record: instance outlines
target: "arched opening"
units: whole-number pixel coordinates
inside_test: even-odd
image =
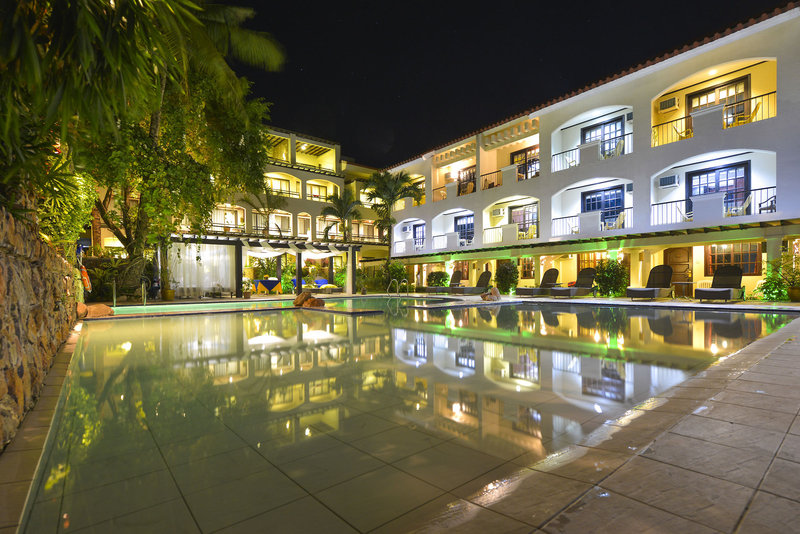
[[[552,237],[576,235],[595,235],[611,231],[627,229],[633,227],[633,182],[628,179],[609,177],[598,177],[574,183],[555,194],[552,199],[552,227],[551,232]]]
[[[518,241],[536,239],[539,235],[539,199],[532,196],[517,195],[500,199],[484,209],[482,214],[483,226],[483,244],[504,243],[514,243]]]
[[[633,152],[633,107],[628,105],[611,105],[596,108],[577,115],[555,129],[551,137],[552,160],[551,165],[552,172],[557,172],[580,164],[582,153],[584,157],[596,150],[595,158],[607,159]]]
[[[433,242],[432,245],[434,250],[443,249],[455,250],[460,247],[467,247],[472,245],[474,241],[474,212],[463,208],[456,208],[442,213],[434,217],[431,222],[432,238]]]
[[[393,229],[393,252],[399,254],[423,251],[426,245],[425,241],[426,225],[424,220],[419,218],[407,218],[397,223]]]

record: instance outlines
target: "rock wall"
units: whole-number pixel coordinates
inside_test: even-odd
[[[0,206],[0,450],[11,440],[26,412],[31,408],[41,392],[44,378],[49,370],[59,346],[65,341],[74,322],[76,305],[73,268],[39,237],[36,224],[19,222]]]

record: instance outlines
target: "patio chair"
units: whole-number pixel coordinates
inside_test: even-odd
[[[491,271],[484,271],[480,275],[476,284],[474,287],[451,287],[450,294],[458,294],[469,295],[485,293],[488,289],[490,284],[492,275]]]
[[[752,202],[752,194],[750,194],[741,205],[735,206],[731,206],[726,210],[725,217],[737,216],[746,215],[749,207]]]
[[[704,300],[742,300],[744,295],[744,290],[741,285],[742,279],[742,270],[739,266],[731,265],[721,265],[715,270],[712,282],[710,288],[697,288],[695,291],[695,297],[701,302]]]
[[[569,297],[584,296],[591,293],[596,297],[597,288],[593,287],[596,274],[595,268],[583,268],[578,274],[577,280],[574,286],[570,287],[554,287],[550,289],[550,295],[554,297]]]
[[[456,287],[460,286],[460,283],[462,275],[462,271],[459,270],[454,272],[450,279],[449,287],[436,287],[438,286],[425,287],[425,292],[430,293],[446,293]]]
[[[545,296],[550,294],[550,289],[558,285],[557,281],[559,273],[558,269],[552,268],[544,272],[539,287],[518,287],[516,291],[516,296]]]
[[[648,298],[652,300],[658,298],[668,298],[674,294],[674,292],[671,281],[673,272],[672,268],[668,265],[658,265],[650,270],[646,286],[642,288],[628,287],[626,291],[626,296],[631,299],[638,298]]]

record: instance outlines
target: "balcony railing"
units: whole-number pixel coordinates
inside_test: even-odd
[[[312,193],[307,191],[306,198],[309,200],[321,202],[327,202],[330,197],[326,194],[328,193],[322,194],[318,194]]]
[[[292,198],[300,198],[301,194],[297,191],[293,191],[278,189],[272,189],[273,194],[280,196],[282,196]]]
[[[570,150],[558,153],[552,156],[552,172],[556,172],[564,170],[571,167],[579,165],[580,161],[580,152],[578,147]]]
[[[768,187],[750,190],[749,194],[744,194],[747,192],[731,192],[726,194],[723,200],[724,214],[727,217],[731,217],[755,214],[772,213],[776,211],[777,204],[776,199],[776,187]]]
[[[268,162],[272,164],[284,167],[299,169],[328,175],[339,176],[343,176],[343,173],[330,169],[324,168],[320,165],[316,166],[302,163],[292,163],[283,159],[271,157],[269,157]]]
[[[447,240],[446,235],[437,235],[433,237],[433,249],[437,250],[441,249],[445,249],[447,245]]]
[[[539,237],[538,226],[538,221],[530,223],[518,223],[517,240],[535,239]]]
[[[394,252],[397,254],[402,254],[406,252],[406,244],[403,240],[394,244]]]
[[[351,240],[355,242],[374,243],[380,243],[381,239],[377,236],[353,235],[355,236],[351,236]]]
[[[498,187],[502,185],[502,173],[500,170],[488,173],[481,175],[481,189],[484,190],[493,188]]]
[[[245,227],[243,223],[238,225],[236,224],[231,224],[212,222],[209,228],[211,231],[219,233],[244,233]]]
[[[433,189],[433,201],[435,202],[439,201],[444,200],[447,198],[447,191],[445,186],[444,186],[437,188]]]
[[[471,178],[458,181],[458,196],[461,196],[469,194],[474,193],[476,189],[474,173]]]
[[[414,245],[415,251],[419,251],[424,250],[425,246],[425,238],[414,238]]]
[[[762,120],[776,116],[776,92],[766,93],[743,101],[725,105],[722,112],[723,116],[723,128],[726,129]]]
[[[579,233],[580,229],[579,220],[579,215],[556,218],[552,219],[552,236],[557,236],[570,235]]]
[[[608,159],[625,154],[628,154],[632,152],[633,144],[633,133],[631,132],[624,135],[600,141],[600,151],[599,155],[601,159]]]
[[[517,165],[517,180],[520,181],[527,180],[540,175],[540,160],[536,158],[534,159],[530,159]]]
[[[692,123],[691,116],[687,117],[683,117],[670,121],[652,126],[652,138],[651,145],[654,147],[664,145],[693,137]]]
[[[485,244],[500,243],[502,240],[502,227],[495,227],[493,228],[488,228],[484,229],[483,239],[483,243]]]
[[[685,199],[676,201],[657,203],[651,205],[651,226],[660,226],[688,222],[692,220],[691,213],[687,209],[687,203]]]
[[[610,210],[606,211],[601,215],[601,219],[604,231],[626,229],[633,227],[633,221],[632,206],[618,211],[616,210]]]

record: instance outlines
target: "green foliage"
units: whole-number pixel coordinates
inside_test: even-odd
[[[495,282],[500,292],[504,294],[508,294],[512,287],[516,287],[519,277],[518,268],[516,262],[512,261],[499,263],[498,261],[497,271],[495,275]]]
[[[334,195],[328,198],[329,205],[324,207],[321,211],[322,216],[334,218],[341,222],[328,225],[325,229],[325,237],[327,240],[329,231],[337,224],[339,224],[343,241],[349,241],[351,234],[351,229],[352,219],[361,219],[361,214],[357,208],[362,205],[360,201],[354,197],[352,191],[348,189],[343,189],[340,195]]]
[[[334,284],[339,287],[345,287],[347,278],[347,274],[345,270],[340,270],[336,272],[335,271],[333,283]]]
[[[787,288],[796,288],[800,287],[800,257],[794,255],[790,253],[784,253],[781,257],[769,262],[773,272],[774,270],[785,283]]]
[[[242,277],[241,282],[241,286],[242,292],[251,292],[253,287],[253,283],[251,279],[247,277]]]
[[[66,256],[70,261],[74,261],[75,248],[74,244],[83,232],[83,227],[91,221],[91,211],[97,196],[95,190],[93,181],[80,174],[67,174],[64,179],[69,182],[68,194],[62,194],[61,190],[54,194],[48,191],[39,190],[40,199],[37,207],[39,219],[40,232],[52,243],[61,247]]]
[[[761,284],[758,285],[754,291],[752,297],[767,301],[783,301],[788,300],[787,283],[781,276],[779,270],[772,264],[778,262],[773,262],[767,265],[767,272]]]
[[[435,271],[428,274],[427,279],[427,287],[446,287],[449,283],[449,274],[444,271]]]
[[[601,260],[596,267],[596,276],[595,280],[599,290],[600,295],[614,297],[624,295],[627,287],[629,286],[629,273],[623,264],[618,261]]]
[[[266,278],[275,277],[277,273],[277,263],[275,258],[261,258],[251,257],[250,264],[253,269],[253,278],[257,280],[266,279]]]
[[[390,240],[392,228],[396,221],[391,214],[394,205],[402,199],[410,197],[419,202],[424,195],[424,182],[414,180],[405,172],[391,173],[387,171],[373,173],[367,181],[364,188],[367,192],[368,201],[373,202],[373,209],[378,215],[376,226],[383,234],[384,241],[388,243]]]
[[[399,261],[391,261],[383,265],[382,271],[383,277],[383,286],[384,290],[391,280],[395,279],[399,282],[406,278],[406,269],[404,264]]]

